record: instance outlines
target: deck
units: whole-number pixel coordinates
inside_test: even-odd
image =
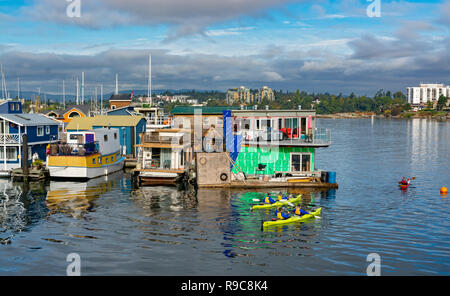
[[[314,182],[269,182],[261,180],[246,180],[244,181],[231,181],[231,183],[225,184],[203,185],[198,185],[199,188],[313,188],[334,189],[338,189],[338,183],[330,184],[332,183]]]

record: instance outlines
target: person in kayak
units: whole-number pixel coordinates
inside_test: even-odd
[[[309,214],[308,212],[303,210],[300,205],[297,205],[293,211],[294,214],[300,216],[307,214]]]
[[[264,202],[267,204],[272,204],[276,202],[276,200],[271,197],[270,194],[268,194],[265,199]]]
[[[275,213],[278,220],[282,220],[290,218],[290,216],[287,212],[286,214],[280,206],[276,211]]]
[[[403,177],[401,183],[403,185],[408,185],[408,182],[405,177]]]

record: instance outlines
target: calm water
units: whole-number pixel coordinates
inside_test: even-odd
[[[332,129],[333,146],[317,150],[317,168],[336,171],[340,188],[335,191],[303,191],[304,203],[322,207],[323,217],[306,223],[281,227],[262,232],[260,228],[260,220],[271,218],[270,213],[248,211],[254,198],[264,197],[262,192],[215,190],[201,190],[197,195],[163,187],[148,187],[133,191],[128,174],[120,173],[85,183],[52,182],[44,186],[25,186],[0,179],[0,275],[65,275],[67,265],[66,258],[69,253],[78,253],[81,257],[81,273],[85,275],[364,275],[368,264],[365,259],[369,253],[378,253],[381,257],[381,273],[385,275],[450,275],[450,196],[441,196],[438,189],[442,186],[450,187],[450,123],[424,120],[319,119],[319,126]],[[398,190],[397,181],[403,176],[417,177],[406,192]]]

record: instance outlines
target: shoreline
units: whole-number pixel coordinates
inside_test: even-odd
[[[445,115],[428,115],[424,114],[406,113],[394,116],[388,116],[372,113],[366,112],[368,113],[362,112],[363,113],[355,112],[351,113],[345,113],[323,114],[316,114],[316,118],[321,118],[344,119],[352,119],[373,118],[372,117],[379,119],[412,119],[416,118],[425,119],[432,119],[442,121],[450,121],[450,112]]]

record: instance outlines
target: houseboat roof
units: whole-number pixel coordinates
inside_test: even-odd
[[[231,110],[233,116],[247,116],[254,117],[265,116],[269,117],[288,116],[309,116],[307,115],[315,116],[316,114],[316,110],[306,110],[308,109],[300,110],[295,109],[287,110],[278,110],[274,109],[266,110],[265,109],[259,110],[242,110],[238,109],[240,110]]]
[[[88,116],[89,114],[90,107],[87,105],[69,105],[66,109],[62,110],[53,110],[46,113],[47,115],[53,113],[55,113],[58,117],[62,117],[67,113],[74,109],[78,109],[77,110],[82,112],[85,116]]]
[[[8,121],[12,122],[21,126],[27,126],[48,125],[59,125],[59,123],[53,119],[49,118],[42,114],[32,114],[22,113],[20,114],[0,114],[0,118],[2,118]]]
[[[103,115],[99,115],[94,117],[86,117],[82,118],[78,117],[74,118],[66,127],[66,130],[91,130],[95,126],[102,126],[106,127],[111,126],[136,126],[142,120],[146,118],[140,115],[113,115],[109,116]]]
[[[230,110],[234,110],[239,108],[240,107],[226,106],[219,106],[215,107],[201,106],[203,107],[197,106],[175,106],[170,113],[174,115],[194,115],[194,110],[197,109],[201,110],[203,115],[222,115],[223,111]]]

